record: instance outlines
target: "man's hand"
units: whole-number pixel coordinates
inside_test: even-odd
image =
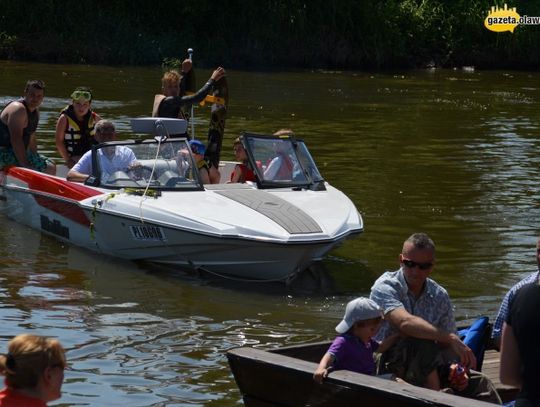
[[[182,63],[181,69],[183,74],[187,74],[192,68],[192,61],[189,59],[185,59]]]
[[[451,388],[455,389],[459,391],[463,391],[467,387],[469,383],[469,376],[466,368],[456,363],[452,363],[449,368],[449,375],[448,380]]]
[[[219,67],[215,70],[214,70],[210,78],[211,79],[217,82],[220,79],[225,75],[225,69],[221,67]]]
[[[449,345],[454,352],[460,359],[460,363],[464,366],[470,368],[475,369],[477,364],[475,355],[469,347],[463,343],[457,335],[453,333],[449,335],[450,340]]]

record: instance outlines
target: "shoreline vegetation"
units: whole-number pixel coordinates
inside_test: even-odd
[[[485,69],[538,69],[540,65],[540,25],[517,26],[514,32],[493,33],[484,27],[484,20],[492,6],[504,7],[504,1],[470,0],[315,0],[311,1],[285,0],[265,0],[258,2],[227,0],[219,3],[211,0],[193,2],[126,0],[66,3],[58,0],[42,0],[38,2],[21,2],[17,0],[4,0],[0,12],[0,59],[24,60],[38,62],[121,65],[156,65],[173,58],[184,59],[188,47],[194,48],[197,65],[203,67],[222,65],[229,68],[266,70],[299,69],[399,69],[437,67],[446,68],[469,66]],[[540,16],[540,2],[522,1],[509,2],[507,7],[515,7],[521,16]]]

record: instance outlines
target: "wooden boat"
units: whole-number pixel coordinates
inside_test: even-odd
[[[349,406],[356,405],[386,407],[433,406],[476,407],[494,405],[483,401],[470,399],[371,376],[348,371],[337,371],[330,373],[321,386],[313,381],[313,374],[321,358],[328,348],[329,342],[290,346],[269,350],[263,350],[247,347],[232,349],[226,353],[232,371],[243,398],[244,404],[249,407],[290,406]],[[483,371],[491,378],[504,402],[514,398],[517,390],[500,384],[498,377],[498,364],[499,356],[496,351],[486,351]]]

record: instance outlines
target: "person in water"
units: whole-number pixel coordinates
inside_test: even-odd
[[[92,97],[92,93],[90,89],[86,87],[79,87],[74,90],[70,96],[72,101],[61,113],[56,124],[56,146],[59,153],[64,160],[68,168],[72,168],[74,164],[78,161],[83,154],[91,149],[92,145],[96,144],[94,137],[95,132],[94,125],[102,118],[91,109]]]
[[[236,138],[233,143],[233,149],[236,160],[240,162],[240,164],[237,164],[231,174],[230,183],[246,183],[244,182],[249,181],[256,182],[256,177],[254,171],[250,167],[248,162],[248,158],[244,147],[240,139],[241,138]]]
[[[43,103],[45,83],[40,80],[28,80],[24,92],[24,97],[16,101],[9,102],[6,106],[0,113],[0,169],[9,166],[13,166],[24,167],[51,174],[56,174],[56,167],[54,163],[45,156],[38,154],[37,147],[36,131],[39,120],[39,106]]]
[[[12,407],[16,406],[33,407],[44,407],[49,402],[61,398],[61,389],[64,378],[64,371],[66,364],[65,351],[58,340],[29,334],[23,334],[15,337],[9,342],[7,354],[0,355],[0,374],[5,376],[5,387],[0,393],[0,407]]]

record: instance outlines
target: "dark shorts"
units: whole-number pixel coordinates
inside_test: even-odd
[[[378,367],[378,374],[391,373],[411,384],[419,386],[424,386],[428,375],[433,371],[441,367],[444,363],[439,347],[434,341],[412,338],[406,338],[399,341],[382,355],[379,360]]]
[[[379,357],[377,364],[377,374],[392,373],[411,384],[419,386],[424,386],[428,375],[435,369],[437,369],[443,387],[447,386],[446,377],[441,377],[441,372],[449,372],[445,367],[456,357],[447,349],[441,349],[435,342],[428,340],[412,338],[406,338],[401,340]],[[470,370],[469,375],[469,384],[465,390],[455,393],[463,396],[478,399],[496,404],[502,404],[501,400],[492,382],[483,373]]]
[[[0,170],[7,166],[20,166],[20,165],[12,149],[13,148],[4,148],[0,150]],[[48,158],[39,154],[27,151],[27,159],[32,167],[41,172],[45,171],[47,167],[47,162]]]

